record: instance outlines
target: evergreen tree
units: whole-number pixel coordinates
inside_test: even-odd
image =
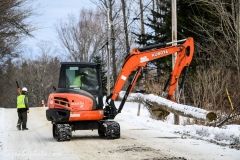
[[[172,15],[171,8],[171,1],[163,1],[161,6],[159,6],[160,10],[160,12],[155,12],[157,11],[152,10],[150,15],[148,18],[147,16],[148,22],[144,24],[149,27],[149,31],[144,35],[134,33],[137,37],[137,38],[136,42],[139,44],[148,46],[149,45],[161,43],[171,42],[172,40],[172,25],[171,13]],[[197,9],[190,5],[189,2],[182,0],[178,0],[177,3],[177,30],[178,30],[177,34],[178,40],[187,38],[188,37],[193,37],[195,40],[199,38],[198,37],[193,31],[194,26],[191,19],[192,19],[194,9],[197,10]],[[168,56],[160,59],[157,59],[152,62],[157,68],[158,75],[162,75],[169,74],[172,70],[172,56]],[[191,65],[195,67],[196,63],[194,61]]]
[[[18,75],[16,71],[16,68],[14,64],[10,58],[3,67],[0,72],[1,78],[0,82],[2,83],[0,84],[5,84],[0,86],[2,93],[0,93],[0,107],[9,108],[17,107],[16,106],[16,102],[17,92],[16,81],[15,77]],[[13,88],[15,89],[12,89]]]

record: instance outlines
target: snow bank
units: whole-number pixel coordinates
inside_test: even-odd
[[[181,134],[183,138],[184,137],[189,136],[205,140],[222,144],[231,145],[235,145],[240,146],[240,125],[227,125],[222,127],[222,128],[197,125],[174,125],[172,119],[170,119],[166,121],[155,120],[151,118],[150,119],[150,114],[146,108],[142,105],[140,112],[140,116],[137,116],[138,104],[137,102],[126,102],[126,103],[121,113],[117,115],[115,119],[118,121],[126,121],[134,126],[156,130],[163,132],[167,132]],[[121,103],[116,101],[115,103],[117,107],[118,106],[121,105],[119,104]]]

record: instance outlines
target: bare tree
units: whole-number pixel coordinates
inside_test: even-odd
[[[142,35],[145,34],[144,20],[144,18],[143,5],[142,0],[139,1],[140,13],[140,15],[141,19],[140,17],[141,23],[141,33]]]
[[[126,5],[125,0],[121,0],[122,6],[123,20],[124,29],[125,35],[125,39],[126,49],[126,53],[129,54],[130,52],[129,38],[128,33],[127,23],[126,10]]]
[[[237,19],[239,16],[238,11],[238,0],[222,1],[217,1],[197,0],[197,5],[202,5],[205,13],[209,15],[207,16],[217,19],[213,22],[209,21],[209,19],[206,19],[202,16],[194,16],[193,21],[197,26],[198,32],[194,32],[197,34],[199,33],[199,35],[205,42],[200,44],[196,42],[198,51],[202,50],[210,55],[209,60],[212,63],[216,64],[216,63],[220,64],[223,68],[229,67],[237,70],[238,79],[240,79],[240,69],[239,65],[240,63],[239,56],[237,52],[237,36],[238,38],[237,32],[238,30]]]
[[[66,49],[69,54],[69,56],[70,60],[75,61],[91,61],[91,60],[95,55],[98,50],[105,39],[104,36],[105,30],[104,26],[105,20],[101,13],[98,11],[94,11],[82,9],[77,20],[74,15],[69,15],[67,21],[65,22],[62,20],[58,26],[56,26],[56,31],[57,29],[58,36],[62,45]]]
[[[239,8],[237,0],[219,1],[198,0],[192,5],[201,6],[201,10],[192,18],[193,22],[197,27],[193,32],[200,36],[202,41],[195,41],[195,53],[198,54],[199,59],[196,59],[200,64],[201,67],[197,68],[197,77],[194,78],[190,87],[192,91],[191,95],[196,106],[203,107],[203,108],[208,107],[221,110],[223,112],[227,111],[224,109],[228,104],[227,108],[231,111],[229,104],[223,102],[226,97],[225,90],[227,87],[229,91],[236,94],[239,98],[240,94],[239,92],[240,86],[240,57],[237,51],[237,36],[238,38],[237,30],[238,32],[237,18],[239,17],[238,8]],[[232,102],[237,105],[238,101]],[[200,55],[203,53],[205,55]]]
[[[27,36],[32,36],[30,33],[36,29],[27,19],[35,15],[33,11],[34,11],[34,8],[28,6],[30,2],[31,4],[31,0],[0,0],[0,61],[4,62],[11,58],[17,57],[19,53],[17,49],[18,49],[22,39]]]
[[[191,89],[192,93],[190,96],[193,97],[193,105],[197,107],[202,108],[209,110],[216,110],[221,109],[223,102],[224,98],[226,97],[225,90],[228,83],[231,78],[231,74],[228,72],[221,71],[220,67],[214,66],[213,66],[209,69],[207,70],[203,70],[199,69],[198,68],[196,77],[189,77],[186,83],[190,83],[189,89]]]
[[[117,68],[116,61],[117,63],[116,50],[116,35],[118,35],[119,30],[115,29],[117,28],[116,24],[119,17],[119,14],[121,10],[122,9],[118,7],[118,5],[117,1],[113,0],[102,0],[98,1],[94,1],[94,2],[100,9],[105,16],[109,21],[108,23],[110,32],[110,36],[108,40],[108,44],[110,48],[110,52],[112,68],[112,78],[114,83],[116,81],[117,77]],[[112,84],[110,85],[114,84],[113,82]]]
[[[41,106],[42,99],[46,102],[49,95],[53,90],[52,88],[53,86],[57,87],[60,68],[60,62],[58,58],[54,57],[55,54],[56,56],[56,51],[51,42],[45,42],[43,41],[38,44],[38,50],[39,56],[25,59],[21,62],[19,62],[19,68],[18,75],[15,79],[19,81],[19,85],[22,87],[24,86],[28,88],[30,106],[34,106],[36,107]]]

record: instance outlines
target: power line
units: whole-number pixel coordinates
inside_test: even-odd
[[[150,1],[138,15],[134,18],[133,18],[132,22],[130,22],[127,26],[131,25],[135,20],[140,19],[138,17],[142,14],[145,9],[149,6],[152,1]]]

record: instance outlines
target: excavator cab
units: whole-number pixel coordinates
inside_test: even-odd
[[[84,92],[84,91],[90,93],[94,98],[97,102],[97,109],[102,109],[103,107],[103,100],[102,102],[103,95],[101,79],[100,72],[100,64],[96,63],[82,62],[62,62],[61,65],[59,80],[58,88],[64,89],[64,88],[69,91]]]
[[[103,99],[102,84],[100,75],[101,65],[96,63],[80,62],[63,62],[61,64],[59,80],[58,88],[57,88],[49,95],[48,102],[48,108],[46,111],[46,116],[47,120],[52,122],[52,129],[53,137],[58,141],[64,141],[69,140],[72,136],[72,131],[79,130],[92,130],[97,129],[100,137],[104,137],[110,139],[120,138],[120,128],[119,124],[113,121],[106,121],[105,119],[103,105]]]

